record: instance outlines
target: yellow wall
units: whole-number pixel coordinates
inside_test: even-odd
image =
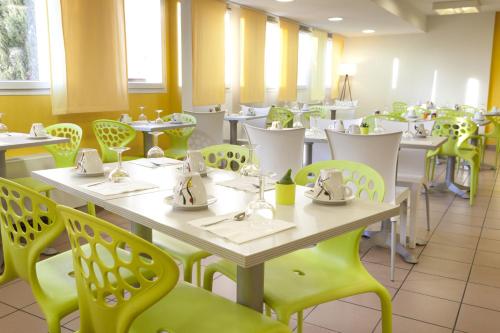
[[[29,132],[32,123],[40,122],[46,125],[63,122],[70,122],[78,124],[83,130],[83,136],[82,147],[89,147],[98,148],[91,126],[92,121],[96,119],[117,119],[121,112],[106,112],[77,114],[56,116],[52,115],[51,100],[50,96],[0,96],[0,112],[5,114],[2,120],[8,127],[11,132]],[[129,94],[129,101],[130,115],[135,119],[139,114],[138,106],[143,105],[146,109],[146,113],[149,119],[154,119],[154,109],[162,109],[167,111],[163,114],[181,111],[181,102],[180,89],[177,82],[177,61],[176,0],[167,0],[166,5],[166,38],[167,50],[166,59],[167,93],[143,94]],[[9,150],[7,156],[16,156],[44,152],[43,146],[23,149]],[[130,154],[138,155],[142,154],[142,134],[138,133],[137,138],[131,146]],[[161,142],[163,146],[169,144],[164,136]]]
[[[500,12],[496,13],[495,23],[493,44],[490,77],[489,95],[488,102],[488,109],[494,106],[500,107]],[[488,143],[493,145],[493,141],[489,140]]]

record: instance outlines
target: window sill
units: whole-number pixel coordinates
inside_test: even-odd
[[[167,92],[165,86],[161,83],[145,83],[129,82],[128,85],[128,91],[130,94],[159,93],[165,93]]]
[[[22,96],[41,95],[45,95],[49,96],[51,94],[49,88],[43,89],[1,89],[0,87],[0,96]]]

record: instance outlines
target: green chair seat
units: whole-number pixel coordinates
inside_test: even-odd
[[[187,155],[187,148],[185,149],[173,149],[167,148],[169,149],[164,150],[165,157],[166,157],[179,160],[185,159]]]
[[[143,313],[132,323],[129,333],[157,333],[163,330],[174,333],[192,333],[196,332],[211,333],[287,333],[291,331],[285,325],[252,310],[232,302],[222,297],[193,286],[188,283],[180,282],[173,290],[157,303]]]
[[[24,177],[20,178],[16,178],[11,180],[21,185],[29,188],[39,193],[45,193],[47,196],[50,191],[54,189],[54,187],[48,184],[34,178],[30,177]]]

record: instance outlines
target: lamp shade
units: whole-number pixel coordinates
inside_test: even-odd
[[[344,63],[339,65],[339,75],[342,76],[348,75],[349,76],[353,76],[356,74],[357,68],[356,64],[350,64]]]

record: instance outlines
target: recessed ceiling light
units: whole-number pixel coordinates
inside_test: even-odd
[[[343,18],[341,17],[331,17],[327,19],[332,22],[336,22],[343,21]]]
[[[292,2],[295,0],[275,0],[278,2],[283,2],[284,3],[288,2]]]
[[[463,1],[457,0],[459,1],[442,1],[433,3],[432,9],[439,15],[467,14],[474,13],[478,13],[480,4],[478,0],[461,0]]]
[[[361,31],[363,32],[361,33],[370,34],[375,33],[375,30],[371,29],[366,29]]]

